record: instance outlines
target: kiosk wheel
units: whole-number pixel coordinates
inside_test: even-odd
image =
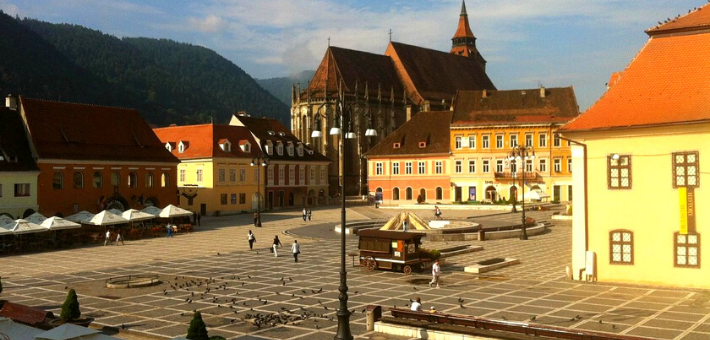
[[[403,273],[406,275],[410,275],[412,273],[412,269],[410,265],[405,265],[403,269]]]
[[[375,259],[373,257],[369,256],[365,258],[365,269],[369,271],[374,271],[377,267],[377,263]]]

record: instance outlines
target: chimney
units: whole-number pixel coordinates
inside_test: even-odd
[[[412,109],[411,105],[407,105],[406,108],[406,121],[407,121],[411,120],[412,114]]]
[[[482,91],[482,98],[487,98],[487,91],[488,90],[484,89]]]
[[[242,110],[240,111],[238,111],[236,115],[239,116],[246,117],[250,117],[248,113],[246,111]]]
[[[546,90],[544,86],[541,86],[540,89],[540,98],[545,98],[546,94],[545,93]]]
[[[11,110],[17,110],[17,98],[11,95],[8,95],[6,98],[6,107],[10,109]]]

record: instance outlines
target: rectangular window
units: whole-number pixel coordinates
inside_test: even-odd
[[[614,230],[610,232],[610,264],[634,264],[633,253],[633,232],[626,230]]]
[[[196,172],[196,181],[198,182],[202,182],[203,180],[203,170],[201,169],[197,169]]]
[[[530,133],[525,135],[525,145],[526,147],[530,147],[533,146],[533,134]]]
[[[483,169],[483,173],[490,173],[490,161],[488,160],[483,160],[483,164],[482,165]]]
[[[14,196],[17,197],[26,197],[30,196],[30,183],[16,183],[14,186]]]
[[[558,173],[560,173],[562,169],[561,168],[561,159],[559,158],[555,158],[553,161],[554,171]]]
[[[531,160],[526,160],[526,166],[525,171],[528,172],[533,172],[533,161]]]
[[[314,168],[312,167],[311,166],[310,173],[310,184],[312,185],[316,183],[316,172]]]
[[[231,204],[236,204],[237,202],[237,195],[235,194],[231,194]]]
[[[220,183],[225,182],[226,180],[226,170],[224,169],[218,169],[218,178]]]
[[[260,182],[260,178],[259,180],[260,174],[261,169],[257,167],[253,172],[254,184],[259,184]]]
[[[379,162],[375,164],[375,175],[383,175],[383,163]]]
[[[418,173],[421,174],[425,174],[426,172],[425,162],[418,162]]]
[[[476,160],[469,160],[469,173],[475,173],[476,171]]]
[[[246,169],[240,169],[239,178],[239,182],[241,183],[245,183],[246,181]]]
[[[539,147],[546,147],[547,145],[547,143],[546,134],[541,133],[539,136]]]
[[[244,193],[240,193],[239,196],[239,204],[246,204],[246,194]]]
[[[321,177],[321,184],[327,184],[328,180],[327,176],[326,169],[325,167],[321,167],[320,173]]]
[[[406,162],[405,165],[405,174],[409,175],[412,174],[412,162]]]
[[[462,137],[460,136],[456,136],[455,139],[455,149],[461,149],[462,147]]]
[[[278,179],[279,185],[284,185],[285,183],[285,170],[283,166],[280,166],[278,169]]]
[[[488,135],[483,135],[482,138],[482,148],[486,149],[490,148],[490,136]]]
[[[511,134],[510,137],[510,146],[511,148],[517,146],[518,144],[518,135],[516,134]]]
[[[504,147],[504,135],[496,135],[496,148],[500,148],[499,149]]]
[[[455,163],[455,173],[462,173],[462,161],[460,160],[456,160]]]
[[[681,267],[700,268],[700,234],[681,234],[676,232],[674,233],[675,239],[675,256],[674,265],[677,267]]]
[[[572,173],[572,158],[568,158],[567,161],[567,166],[568,172]]]
[[[559,134],[555,133],[554,135],[553,144],[554,147],[560,147],[561,145],[561,139]]]
[[[674,188],[683,187],[699,187],[699,152],[679,152],[672,154],[674,179],[673,186]]]
[[[267,179],[268,185],[273,185],[274,179],[274,172],[273,168],[269,168],[267,171]]]
[[[301,185],[305,185],[305,168],[304,166],[300,166],[299,169],[299,184]]]
[[[394,162],[392,165],[392,174],[394,175],[398,175],[400,172],[400,163],[398,162]]]
[[[438,174],[442,174],[443,172],[443,162],[441,161],[436,161],[435,164],[435,173]]]
[[[470,149],[475,149],[476,147],[476,135],[469,135],[468,138],[469,145],[468,145]]]
[[[236,182],[236,169],[229,169],[229,176],[230,182]]]
[[[227,194],[221,194],[220,196],[221,200],[221,204],[224,205],[228,204],[227,203],[227,199],[228,200]]]
[[[517,173],[517,161],[513,160],[515,161],[510,161],[510,172],[513,173]]]
[[[546,159],[540,159],[539,167],[539,171],[542,172],[546,172],[547,170],[547,164]]]
[[[496,160],[496,172],[501,173],[505,172],[504,171],[504,161],[499,159],[500,160]]]
[[[608,174],[608,189],[631,189],[632,182],[631,171],[631,155],[621,155],[616,154],[607,156]]]
[[[186,170],[184,169],[180,169],[179,177],[179,181],[183,183],[185,182],[186,172]]]
[[[295,169],[293,166],[289,166],[289,185],[295,185]]]

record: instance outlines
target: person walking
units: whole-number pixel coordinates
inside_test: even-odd
[[[253,234],[251,230],[249,230],[248,235],[248,239],[250,250],[254,249],[253,248],[253,245],[256,241],[255,235]]]
[[[307,217],[307,209],[304,207],[302,211],[302,215],[303,221],[306,221]]]
[[[257,225],[258,219],[258,213],[255,211],[253,215],[253,223],[255,227],[259,226]]]
[[[173,230],[172,226],[169,222],[167,225],[167,236],[168,238],[172,238]]]
[[[201,226],[200,222],[201,218],[201,214],[199,213],[197,213],[197,225],[200,226]]]
[[[278,235],[275,235],[272,246],[273,252],[275,257],[278,257],[277,248],[281,246],[282,245],[278,237]]]
[[[312,212],[313,211],[309,208],[307,212],[308,221],[311,221]]]
[[[438,206],[435,206],[435,215],[436,219],[440,220],[442,219],[441,216],[441,211]]]
[[[124,241],[120,233],[121,232],[117,232],[116,242],[116,246],[120,245],[119,244],[120,241],[121,243],[121,244],[125,245]]]
[[[416,299],[412,302],[411,307],[411,311],[422,311],[422,306],[420,297],[416,297]]]
[[[300,246],[297,242],[297,240],[294,240],[294,242],[292,245],[291,250],[294,257],[295,262],[298,262],[298,256],[300,253]]]
[[[105,239],[104,246],[105,246],[110,243],[110,237],[111,235],[110,230],[107,230],[105,235]]]
[[[439,259],[437,259],[433,265],[432,268],[432,281],[428,283],[430,287],[434,284],[436,284],[436,288],[439,288],[440,267]]]

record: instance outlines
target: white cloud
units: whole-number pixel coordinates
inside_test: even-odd
[[[189,23],[191,27],[196,29],[201,32],[212,33],[221,31],[227,27],[228,27],[228,23],[224,20],[218,16],[214,15],[208,15],[207,17],[201,18],[190,18]]]
[[[18,6],[4,0],[0,0],[0,8],[4,13],[9,15],[13,17],[17,16],[21,16],[20,10]]]

